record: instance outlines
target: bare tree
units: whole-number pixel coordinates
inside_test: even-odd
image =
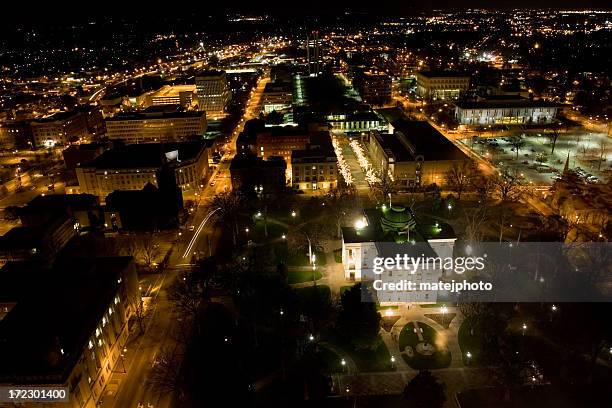
[[[608,149],[608,145],[606,141],[604,140],[600,140],[598,147],[598,151],[599,155],[598,160],[598,170],[602,170],[601,169],[602,162],[606,160],[607,158]]]
[[[473,170],[472,163],[465,161],[460,164],[454,163],[450,170],[446,174],[446,182],[448,186],[453,192],[457,193],[457,199],[460,200],[462,194],[470,185],[470,181]]]
[[[513,135],[515,136],[511,136],[509,142],[511,146],[515,149],[516,155],[516,159],[518,160],[520,150],[524,147],[526,142],[525,141],[522,135]]]
[[[183,383],[181,375],[180,365],[170,349],[166,348],[160,352],[155,360],[147,378],[147,387],[159,395],[174,392],[180,390]]]
[[[490,180],[494,188],[494,190],[502,201],[510,201],[517,200],[522,194],[524,189],[522,184],[517,177],[507,172],[501,173],[492,176]]]
[[[554,154],[555,146],[556,148],[556,143],[560,135],[559,129],[557,125],[554,125],[551,129],[551,130],[547,135],[551,143],[552,148],[551,149],[551,155]]]
[[[482,229],[483,225],[488,219],[487,214],[487,210],[485,206],[481,206],[471,210],[466,210],[464,214],[465,218],[466,225],[465,232],[465,240],[469,242],[481,242],[483,237]]]
[[[161,252],[159,246],[159,244],[155,242],[153,235],[149,234],[142,237],[139,242],[139,248],[140,256],[145,266],[150,270],[152,270],[155,264],[157,258],[160,256]]]
[[[203,290],[196,280],[189,276],[186,275],[175,280],[168,289],[168,297],[173,301],[175,306],[180,313],[189,316],[195,315],[198,311],[203,298]]]
[[[207,208],[211,211],[215,211],[215,218],[218,223],[222,222],[230,225],[232,232],[233,245],[236,246],[238,237],[238,220],[239,214],[244,205],[244,201],[241,195],[238,192],[232,191],[215,195],[210,201]]]
[[[336,237],[341,236],[341,228],[350,214],[356,208],[354,189],[350,188],[344,188],[338,187],[329,191],[324,200],[324,203],[327,207],[327,211],[329,211],[333,214],[336,228]]]
[[[375,193],[379,200],[385,202],[389,197],[389,196],[395,193],[395,187],[387,174],[380,174],[380,181],[374,184],[373,187]]]
[[[141,296],[140,298],[136,299],[135,305],[135,312],[134,317],[137,322],[139,326],[140,333],[143,334],[145,330],[145,326],[146,312]]]

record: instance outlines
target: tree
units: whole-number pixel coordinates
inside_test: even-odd
[[[336,228],[336,237],[341,236],[341,228],[343,224],[345,224],[347,218],[355,208],[355,198],[354,189],[338,187],[329,191],[324,200],[324,203],[327,207],[327,211],[329,211],[333,214]]]
[[[507,171],[503,173],[498,173],[491,177],[490,181],[499,197],[503,201],[510,201],[517,200],[521,195],[523,191],[523,187],[518,178]]]
[[[438,381],[436,377],[428,370],[421,370],[405,387],[403,393],[404,398],[407,400],[407,407],[416,408],[441,408],[446,400],[445,391],[445,384]]]
[[[340,301],[341,305],[341,309],[338,316],[337,326],[338,332],[347,339],[356,350],[373,349],[377,347],[380,341],[379,333],[381,317],[377,311],[375,302],[371,299],[362,299],[362,297],[366,297],[370,295],[362,288],[362,284],[358,283],[342,294]]]
[[[208,205],[209,212],[215,211],[214,216],[217,223],[224,223],[230,226],[232,233],[233,245],[236,246],[238,237],[238,220],[239,214],[244,205],[244,201],[241,195],[234,191],[217,194],[212,197]]]
[[[147,387],[157,394],[161,395],[174,392],[180,390],[183,384],[179,362],[174,357],[172,351],[165,349],[160,352],[155,360],[147,378],[146,383]]]
[[[482,230],[483,224],[488,220],[487,214],[487,210],[485,206],[481,206],[471,210],[466,210],[464,213],[464,217],[466,225],[465,232],[465,241],[475,243],[482,241]]]
[[[602,139],[599,143],[598,148],[599,155],[598,160],[598,170],[602,170],[601,169],[602,162],[606,160],[608,151],[608,146],[606,141]]]
[[[150,270],[154,269],[155,261],[159,256],[161,252],[159,248],[159,244],[155,242],[152,235],[146,235],[141,238],[139,247],[140,251],[141,258],[145,266]]]
[[[373,187],[375,193],[377,197],[379,197],[380,201],[384,202],[389,199],[389,196],[395,193],[395,188],[392,182],[387,174],[380,174],[380,181],[374,184]]]
[[[525,141],[522,135],[514,135],[516,136],[511,136],[509,142],[511,146],[515,149],[516,155],[516,159],[518,159],[519,153],[521,148],[522,149],[525,145]]]
[[[551,155],[554,154],[555,146],[556,148],[556,143],[560,135],[558,126],[554,125],[551,129],[552,130],[548,133],[548,137],[551,143]]]
[[[173,281],[168,289],[168,296],[174,303],[180,313],[188,316],[192,316],[196,314],[204,297],[202,288],[198,283],[196,279],[194,279],[190,273]]]
[[[460,200],[461,198],[461,194],[467,189],[470,184],[473,169],[470,162],[465,161],[460,164],[454,163],[450,170],[446,172],[446,182],[448,186],[453,192],[457,193],[457,199]]]

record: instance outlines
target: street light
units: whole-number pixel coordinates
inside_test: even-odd
[[[291,215],[294,219],[295,218],[297,214],[295,213],[297,212],[293,211],[292,210]]]
[[[472,355],[470,351],[468,351],[469,352],[466,352],[467,363],[469,366],[472,356]]]

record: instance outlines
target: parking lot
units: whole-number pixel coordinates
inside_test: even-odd
[[[492,163],[500,170],[505,169],[535,185],[550,185],[563,169],[569,153],[569,169],[577,169],[590,182],[598,182],[605,181],[612,172],[611,164],[608,156],[612,147],[611,139],[605,134],[580,131],[559,134],[553,154],[550,136],[542,133],[524,133],[523,139],[524,145],[519,148],[518,155],[510,137],[497,138],[493,137],[463,140],[464,144],[471,148],[475,153]]]

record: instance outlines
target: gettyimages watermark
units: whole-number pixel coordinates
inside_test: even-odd
[[[363,282],[363,300],[395,303],[414,302],[612,302],[612,244],[607,242],[570,244],[552,242],[548,243],[479,243],[475,245],[460,243],[412,243],[399,244],[391,243],[376,243],[372,246],[363,248],[358,255],[356,274]]]

